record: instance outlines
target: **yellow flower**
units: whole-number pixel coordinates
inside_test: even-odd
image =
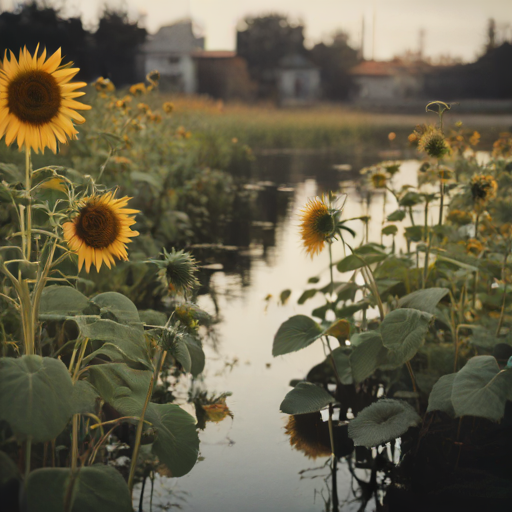
[[[100,77],[95,81],[94,85],[96,89],[97,90],[101,92],[112,92],[116,89],[115,88],[114,84],[107,78]]]
[[[385,174],[378,172],[373,174],[372,173],[371,179],[372,183],[375,188],[381,189],[386,187],[387,177]]]
[[[136,221],[131,215],[140,212],[137,210],[125,208],[130,198],[126,197],[115,199],[115,193],[110,192],[99,196],[95,195],[82,199],[78,214],[73,220],[63,224],[64,236],[71,251],[79,255],[79,272],[85,262],[86,271],[89,272],[92,263],[99,272],[103,262],[111,269],[111,264],[115,264],[114,256],[123,260],[128,260],[126,244],[131,242],[130,238],[140,234],[130,228]]]
[[[0,138],[5,135],[5,141],[8,147],[16,138],[18,147],[32,148],[37,153],[48,147],[56,154],[57,142],[66,143],[68,139],[77,139],[77,132],[72,121],[79,124],[86,121],[76,110],[87,110],[91,107],[74,100],[86,93],[76,91],[87,84],[83,82],[69,82],[78,73],[79,69],[61,65],[61,49],[57,50],[53,55],[46,60],[46,50],[37,58],[39,45],[33,56],[26,49],[20,50],[19,61],[10,51],[10,61],[6,51],[0,71]]]
[[[147,74],[146,79],[150,82],[151,86],[148,87],[148,91],[152,90],[155,87],[157,87],[160,79],[160,74],[158,70],[155,70],[151,71]]]
[[[174,106],[172,102],[165,102],[163,105],[163,109],[165,113],[169,114],[173,112],[174,108]]]
[[[147,104],[143,103],[138,103],[137,108],[143,112],[144,113],[146,113],[150,111],[150,107]]]
[[[396,138],[396,133],[394,132],[390,132],[388,135],[388,140],[391,141],[395,140]]]
[[[301,234],[303,243],[307,253],[312,257],[322,251],[326,241],[330,240],[334,234],[336,227],[336,220],[335,216],[328,207],[323,197],[319,198],[309,199],[309,201],[302,210],[301,221]]]
[[[459,210],[453,210],[448,214],[447,219],[452,222],[459,225],[465,225],[469,224],[473,221],[473,217],[471,213]]]
[[[471,238],[473,239],[469,239],[466,245],[466,249],[467,253],[476,255],[477,256],[483,251],[484,247],[482,243],[476,239]]]
[[[133,85],[129,88],[129,92],[133,95],[144,94],[146,93],[146,87],[144,83],[138,83]]]
[[[498,185],[495,179],[490,175],[474,175],[471,181],[471,192],[474,202],[479,206],[483,206],[483,204],[495,198],[497,193]]]

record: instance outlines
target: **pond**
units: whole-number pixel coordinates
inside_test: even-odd
[[[189,474],[179,479],[156,475],[152,510],[168,510],[174,507],[193,512],[270,511],[331,511],[332,485],[328,456],[311,460],[291,446],[285,428],[288,416],[280,412],[280,404],[289,388],[290,379],[303,379],[312,367],[326,358],[321,345],[315,344],[301,351],[275,358],[271,357],[273,338],[281,323],[290,316],[298,313],[309,314],[313,307],[323,303],[314,299],[301,306],[296,303],[309,277],[319,275],[323,284],[328,282],[328,254],[324,252],[312,260],[302,250],[298,226],[299,211],[309,197],[341,187],[348,196],[344,211],[347,218],[366,214],[366,205],[358,188],[358,169],[380,160],[377,154],[349,158],[335,153],[278,153],[258,155],[253,171],[253,181],[263,194],[262,221],[255,222],[251,245],[245,256],[250,259],[229,271],[215,271],[210,278],[210,289],[214,289],[222,320],[216,327],[215,342],[206,345],[207,364],[200,382],[181,382],[179,397],[186,402],[190,385],[216,395],[231,392],[226,402],[233,416],[218,423],[209,422],[200,435],[200,460]],[[345,463],[339,463],[337,480],[340,511],[359,511],[361,506],[351,489],[358,490]],[[398,179],[413,182],[418,165],[416,161],[405,161]],[[383,211],[383,195],[378,195],[371,203],[369,214],[380,219]],[[214,307],[210,295],[203,295],[198,302],[201,307],[213,313]],[[289,288],[293,291],[285,306],[279,301],[280,292]],[[351,225],[358,234],[357,244],[363,234],[362,223],[355,220]],[[375,222],[369,239],[377,240],[380,232],[380,223]],[[149,482],[144,497],[144,511],[150,511]],[[336,244],[334,257],[339,259],[343,256],[340,244]],[[139,504],[140,484],[134,494],[134,503]],[[387,204],[387,214],[395,209],[395,204]],[[363,479],[369,479],[364,470],[357,470]],[[270,231],[269,236],[261,237],[261,229]],[[375,502],[368,504],[367,510],[374,510]]]

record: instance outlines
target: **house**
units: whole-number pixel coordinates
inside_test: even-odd
[[[424,86],[424,76],[428,69],[428,64],[421,62],[409,63],[397,58],[390,61],[364,61],[354,67],[350,71],[355,87],[352,99],[373,103],[408,100],[417,98],[422,95]]]
[[[194,33],[192,20],[186,19],[167,26],[161,27],[156,34],[149,36],[141,49],[142,68],[145,75],[156,68],[160,73],[160,86],[161,90],[191,94],[197,92],[197,74],[193,54],[204,49],[205,42],[203,37],[197,37]]]
[[[285,56],[280,61],[276,72],[277,76],[277,86],[280,104],[285,105],[295,105],[308,104],[318,100],[320,93],[320,70],[306,58],[302,55],[297,53]]]

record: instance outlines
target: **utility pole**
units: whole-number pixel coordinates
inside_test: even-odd
[[[365,19],[364,14],[362,17],[361,38],[359,54],[359,58],[364,61],[364,50],[365,30]]]
[[[376,29],[376,14],[375,7],[373,7],[373,14],[372,33],[372,60],[375,61],[375,49]]]

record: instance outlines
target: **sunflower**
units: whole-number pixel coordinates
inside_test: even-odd
[[[114,256],[123,260],[128,260],[126,248],[126,244],[131,242],[130,238],[139,235],[137,231],[131,230],[130,226],[137,222],[129,215],[138,213],[140,211],[126,208],[129,198],[125,197],[116,199],[115,192],[105,194],[100,196],[96,195],[84,198],[81,203],[78,214],[73,220],[63,224],[64,236],[70,249],[79,256],[79,272],[85,262],[86,271],[89,272],[92,263],[99,272],[103,262],[111,269],[111,264],[115,264]]]
[[[306,253],[312,257],[319,253],[323,250],[324,244],[332,238],[335,232],[336,226],[336,213],[331,210],[326,203],[324,197],[321,198],[310,199],[302,210],[301,221],[301,234]]]
[[[68,139],[77,139],[77,132],[73,123],[82,123],[86,120],[75,110],[86,110],[92,107],[74,100],[86,93],[76,91],[87,84],[83,82],[69,83],[80,69],[61,65],[61,49],[57,50],[52,56],[46,59],[46,50],[37,58],[39,45],[33,56],[26,49],[20,50],[18,61],[11,50],[9,60],[6,51],[0,71],[0,138],[4,136],[8,146],[16,139],[20,150],[24,145],[28,149],[33,148],[36,153],[48,146],[55,154],[57,150],[57,142],[66,143]]]
[[[311,414],[290,415],[284,432],[289,436],[291,446],[298,450],[303,452],[308,458],[313,459],[320,457],[329,456],[332,452],[330,442],[328,424],[322,421],[320,413],[309,413]]]
[[[497,194],[498,185],[495,179],[490,175],[484,175],[482,174],[473,176],[470,187],[471,195],[476,206],[483,207],[488,202],[495,198]]]

